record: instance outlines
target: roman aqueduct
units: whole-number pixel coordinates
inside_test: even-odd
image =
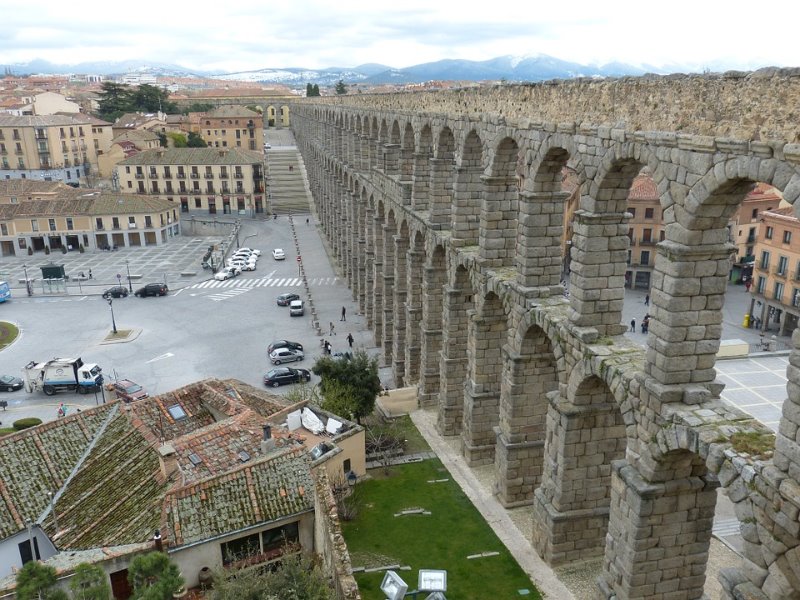
[[[786,401],[774,451],[755,456],[737,450],[737,433],[756,439],[770,435],[758,422],[722,403],[714,368],[721,335],[722,309],[730,265],[728,219],[756,181],[776,186],[791,204],[800,196],[800,72],[770,69],[752,73],[561,82],[425,93],[327,97],[297,101],[291,105],[292,121],[323,229],[398,385],[418,385],[419,404],[437,407],[440,433],[459,437],[468,465],[494,464],[496,494],[505,506],[530,505],[534,515],[533,548],[552,565],[605,555],[597,598],[702,598],[717,488],[723,485],[735,506],[745,544],[745,568],[722,571],[726,598],[800,599],[800,334],[795,333]],[[645,166],[657,181],[667,238],[658,244],[651,294],[651,321],[646,351],[626,340],[621,319],[628,240],[627,196],[631,181]],[[568,299],[562,291],[563,167],[574,169],[580,180],[580,208],[574,215]]]

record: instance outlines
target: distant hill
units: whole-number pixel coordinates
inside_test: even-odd
[[[23,64],[0,64],[1,68],[17,75],[34,74],[80,74],[117,75],[133,73],[144,73],[156,76],[188,76],[267,83],[279,83],[296,87],[304,86],[308,83],[323,85],[333,85],[341,79],[346,83],[391,84],[420,83],[432,80],[448,80],[471,81],[502,80],[513,82],[539,81],[551,79],[566,79],[578,77],[599,77],[641,75],[646,72],[663,73],[678,71],[689,72],[698,70],[671,64],[669,71],[648,65],[638,66],[615,62],[604,65],[585,65],[566,61],[543,54],[518,56],[503,56],[484,61],[476,61],[448,59],[397,69],[386,65],[369,63],[350,68],[332,67],[322,69],[292,68],[269,68],[233,73],[215,73],[187,69],[178,65],[133,60],[121,62],[98,61],[69,65],[54,64],[39,59]]]

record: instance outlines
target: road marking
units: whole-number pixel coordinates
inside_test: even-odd
[[[172,296],[176,296],[180,294],[185,289],[180,289],[173,293]]]
[[[213,301],[217,302],[238,296],[251,290],[251,288],[235,288],[228,291],[221,293],[211,294],[206,297]]]
[[[163,354],[156,357],[150,360],[146,361],[145,365],[146,364],[169,358],[174,356],[174,354],[169,352],[164,354]]]

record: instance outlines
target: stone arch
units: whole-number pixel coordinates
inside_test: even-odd
[[[411,123],[407,122],[403,130],[400,154],[400,166],[399,173],[401,181],[410,182],[413,180],[414,159],[415,145],[415,133]],[[410,205],[410,196],[409,202],[403,202]]]
[[[384,270],[385,266],[384,257],[385,231],[385,207],[382,199],[373,195],[370,200],[374,206],[372,230],[373,246],[372,293],[372,321],[376,345],[381,346],[383,342],[384,304]]]
[[[397,233],[394,237],[394,258],[392,298],[393,311],[392,326],[392,367],[395,383],[399,388],[407,385],[405,377],[406,364],[407,306],[409,267],[409,257],[410,233],[408,221],[403,215],[399,215]]]
[[[503,137],[494,150],[492,161],[488,168],[489,174],[483,176],[482,204],[480,218],[480,245],[479,256],[482,266],[489,268],[514,266],[516,249],[519,191],[518,183],[516,175],[519,149],[516,141],[511,137]]]
[[[470,129],[465,138],[459,154],[459,160],[456,167],[456,174],[454,186],[453,211],[451,227],[452,231],[451,245],[458,247],[477,245],[478,239],[482,195],[481,191],[482,187],[481,177],[486,167],[484,160],[483,144],[479,135],[475,129]]]
[[[393,204],[387,203],[386,218],[383,224],[383,237],[382,262],[383,268],[382,279],[379,283],[382,287],[383,308],[382,323],[383,328],[382,341],[383,355],[385,364],[392,364],[394,342],[395,292],[396,247],[398,230],[398,220],[402,220],[402,216]]]
[[[494,462],[495,438],[494,428],[498,425],[501,384],[503,375],[503,352],[509,336],[508,314],[502,298],[493,291],[488,291],[479,301],[477,309],[470,319],[468,346],[469,373],[464,395],[464,421],[462,437],[462,445],[465,458],[471,466]]]
[[[587,559],[602,554],[609,525],[609,510],[611,503],[612,465],[625,457],[627,442],[626,427],[615,397],[605,380],[591,373],[585,366],[573,369],[564,399],[557,390],[550,394],[550,405],[548,409],[544,469],[541,486],[535,491],[533,543],[542,557],[553,566],[570,560]]]
[[[463,423],[464,387],[467,376],[468,357],[467,352],[470,317],[475,311],[474,293],[467,268],[461,265],[449,270],[450,280],[444,290],[442,324],[442,346],[440,368],[439,410],[437,417],[437,429],[444,436],[461,434]]]
[[[407,252],[406,267],[407,273],[406,286],[405,317],[406,326],[405,337],[405,351],[403,380],[406,386],[419,383],[423,312],[423,272],[425,260],[425,236],[423,232],[415,229],[411,231]]]
[[[411,209],[417,211],[424,211],[428,209],[430,202],[430,180],[433,137],[432,130],[429,123],[425,123],[420,130],[419,137],[417,143],[417,149],[414,155],[414,162],[412,184]]]

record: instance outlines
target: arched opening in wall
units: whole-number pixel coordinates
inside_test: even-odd
[[[468,271],[462,265],[458,265],[452,279],[452,284],[444,288],[442,320],[442,345],[439,375],[440,379],[439,408],[437,419],[437,428],[441,434],[447,436],[461,434],[463,422],[464,391],[467,380],[467,351],[470,316],[475,310],[475,291],[472,287]]]
[[[499,499],[504,506],[509,507],[532,503],[534,491],[541,482],[543,468],[546,421],[549,403],[547,395],[557,389],[559,381],[555,358],[550,341],[539,326],[531,325],[525,332],[520,344],[519,354],[514,354],[510,349],[505,353],[500,405],[500,419],[495,458],[496,474],[496,487]]]
[[[406,123],[403,132],[400,154],[400,167],[399,171],[400,177],[400,181],[405,182],[412,182],[414,163],[415,137],[414,130],[411,123]]]
[[[268,105],[264,113],[266,125],[269,127],[274,127],[275,125],[276,110],[274,105]]]
[[[680,449],[662,455],[656,464],[649,464],[648,470],[653,470],[644,477],[624,461],[614,463],[611,507],[601,587],[604,592],[612,592],[607,597],[641,598],[651,596],[653,589],[680,589],[684,598],[704,598],[705,571],[712,529],[718,481],[714,476],[709,476],[703,459],[695,453]]]
[[[495,149],[494,156],[489,169],[490,174],[483,176],[482,204],[480,220],[480,260],[485,267],[514,267],[516,256],[517,231],[519,203],[519,185],[517,176],[518,148],[516,141],[511,138],[503,138]]]
[[[386,220],[383,226],[383,256],[382,260],[383,266],[382,282],[378,282],[382,285],[383,311],[382,323],[383,327],[382,342],[384,362],[388,365],[393,363],[394,331],[395,288],[396,282],[395,276],[396,262],[396,238],[398,231],[395,209],[390,203],[387,208]]]
[[[384,173],[390,176],[396,176],[399,174],[400,162],[400,147],[401,139],[399,122],[395,120],[392,124],[388,141],[383,148],[383,169]]]
[[[393,296],[392,302],[394,308],[391,320],[392,324],[392,369],[396,387],[406,387],[405,375],[407,312],[408,276],[410,234],[407,220],[403,218],[399,225],[397,234],[393,239],[394,247]]]
[[[282,127],[289,127],[291,123],[290,124],[290,120],[289,105],[281,105],[280,110],[278,121]]]
[[[494,462],[495,444],[495,428],[499,422],[499,413],[501,382],[503,374],[503,357],[509,338],[509,329],[508,318],[501,300],[494,292],[489,292],[483,299],[471,319],[467,349],[469,369],[469,376],[464,392],[464,422],[462,436],[462,449],[467,462],[471,467]]]
[[[562,194],[568,194],[564,203],[564,212],[563,229],[561,245],[562,266],[561,267],[561,280],[567,283],[569,282],[572,240],[573,236],[573,220],[575,211],[579,208],[581,187],[578,173],[573,169],[569,167],[564,167],[561,171],[561,190]]]
[[[544,471],[541,486],[535,491],[534,528],[533,540],[539,554],[552,565],[600,556],[604,550],[611,501],[612,463],[624,458],[627,444],[625,423],[613,394],[605,382],[596,376],[591,375],[578,382],[568,399],[554,398],[548,408]]]
[[[455,149],[455,140],[452,132],[448,127],[444,127],[439,133],[435,151],[435,158],[431,160],[430,207],[430,223],[441,225],[449,225],[451,221],[451,215],[453,200],[453,173]]]

